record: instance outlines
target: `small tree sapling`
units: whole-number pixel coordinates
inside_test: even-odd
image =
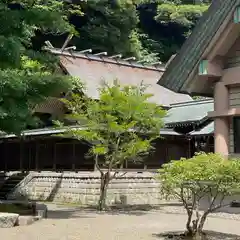
[[[228,203],[226,197],[236,194],[240,189],[240,161],[236,159],[231,159],[227,160],[220,155],[211,153],[208,154],[204,153],[200,153],[189,159],[184,158],[178,161],[172,161],[166,164],[159,170],[158,179],[161,181],[162,191],[167,196],[172,196],[179,199],[182,203],[186,211],[188,216],[186,225],[187,235],[193,236],[200,240],[203,235],[203,230],[204,224],[209,214],[210,214],[225,206],[230,204],[230,199]],[[207,204],[207,208],[201,212],[199,208],[201,199],[208,199]]]
[[[145,87],[141,85],[140,87],[132,86],[127,86],[121,87],[116,80],[112,86],[105,84],[99,91],[100,95],[99,100],[93,100],[76,94],[72,96],[71,100],[65,100],[67,107],[71,110],[72,114],[68,115],[67,117],[75,120],[81,128],[75,129],[70,129],[64,134],[80,140],[84,140],[92,143],[89,153],[94,157],[96,169],[100,172],[101,178],[99,203],[98,204],[99,210],[103,210],[106,205],[107,190],[111,180],[116,177],[119,171],[121,171],[120,167],[124,162],[129,161],[135,162],[141,160],[143,156],[148,153],[152,148],[152,141],[160,136],[160,130],[164,124],[162,120],[165,115],[165,111],[159,106],[149,101],[149,99],[152,95],[145,93]]]

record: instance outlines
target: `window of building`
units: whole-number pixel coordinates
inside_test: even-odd
[[[235,117],[233,120],[233,124],[234,140],[234,152],[236,153],[240,153],[240,117]]]

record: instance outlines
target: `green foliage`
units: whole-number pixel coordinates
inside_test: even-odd
[[[192,27],[196,22],[208,8],[209,5],[207,4],[196,5],[190,4],[179,4],[169,3],[159,4],[157,13],[156,20],[162,22],[160,23],[165,23],[174,22],[187,27]]]
[[[138,161],[152,149],[151,142],[155,139],[159,137],[160,130],[163,125],[162,119],[165,115],[165,110],[155,104],[148,101],[151,95],[144,93],[145,87],[140,85],[139,87],[129,86],[121,87],[116,80],[112,86],[106,85],[100,89],[100,97],[98,101],[89,99],[80,95],[73,95],[71,100],[63,100],[72,112],[72,114],[65,116],[69,119],[76,121],[80,128],[76,129],[70,128],[68,132],[63,135],[92,143],[89,154],[93,156],[95,160],[95,165],[101,174],[101,193],[99,203],[100,211],[105,204],[106,190],[109,183],[116,175],[119,170],[121,165],[126,161]],[[111,175],[112,171],[115,174]]]
[[[166,62],[172,55],[176,53],[190,33],[196,22],[202,15],[204,11],[209,7],[210,0],[194,2],[190,0],[114,0],[110,1],[106,0],[90,0],[86,1],[71,1],[76,4],[63,4],[62,10],[66,17],[69,17],[70,22],[74,24],[78,36],[72,39],[71,44],[76,46],[78,50],[92,48],[94,53],[106,51],[110,55],[121,54],[125,57],[133,56],[144,62],[155,62],[159,61]],[[66,37],[65,35],[57,39],[47,34],[47,38],[50,39],[54,46],[61,47]]]
[[[197,194],[201,194],[205,191],[209,191],[209,188],[212,188],[220,193],[227,195],[231,195],[234,191],[240,187],[240,163],[238,159],[225,160],[221,155],[210,153],[208,154],[202,153],[197,155],[190,159],[183,159],[166,164],[158,171],[160,172],[159,176],[163,182],[163,189],[173,193],[172,189],[182,188],[186,188]],[[202,187],[205,183],[207,187]]]
[[[67,134],[69,134],[78,139],[83,139],[89,142],[95,142],[91,149],[91,153],[95,156],[103,155],[104,161],[102,166],[107,167],[110,171],[117,167],[126,160],[133,160],[144,153],[148,152],[151,148],[151,141],[158,137],[159,137],[160,130],[163,125],[162,119],[165,115],[165,111],[156,105],[147,101],[151,96],[144,93],[144,87],[139,88],[131,86],[122,87],[116,82],[111,86],[107,85],[100,89],[100,97],[99,101],[91,100],[79,95],[73,95],[73,100],[63,100],[72,111],[72,115],[67,115],[67,118],[74,120],[83,128],[76,130],[72,130]],[[144,133],[144,137],[140,136]]]
[[[146,56],[150,61],[154,61],[149,54],[149,51],[143,47],[138,27],[139,21],[137,6],[143,3],[143,0],[139,1],[129,0],[113,1],[104,0],[100,1],[89,1],[82,4],[82,10],[85,14],[83,20],[86,23],[76,29],[79,31],[80,37],[74,40],[73,43],[77,48],[84,49],[90,48],[97,52],[106,51],[109,55],[114,54],[121,54],[126,57],[133,56],[139,59],[144,59]]]
[[[173,196],[181,200],[188,214],[188,221],[186,226],[189,234],[193,235],[201,233],[208,214],[209,214],[223,207],[226,202],[226,197],[236,194],[240,191],[240,163],[239,159],[231,159],[227,160],[220,155],[211,153],[208,154],[204,153],[200,153],[189,159],[182,159],[178,161],[173,161],[167,164],[163,165],[163,168],[159,170],[158,178],[162,184],[162,192],[168,196]],[[201,216],[199,210],[200,204],[200,200],[204,200],[209,199],[207,209],[206,208]],[[193,219],[194,212],[197,218]],[[229,205],[230,201],[226,204]]]
[[[67,13],[65,9],[64,1],[59,1],[51,0],[46,2],[39,0],[27,0],[21,1],[5,0],[0,2],[0,19],[1,23],[0,34],[0,76],[1,80],[0,85],[0,121],[1,131],[14,133],[18,133],[29,125],[33,124],[36,120],[31,116],[36,105],[50,96],[57,96],[62,92],[71,89],[73,81],[69,78],[56,73],[57,61],[47,54],[43,54],[33,50],[31,40],[35,35],[37,31],[54,34],[58,34],[66,32],[74,32],[74,29],[67,20]]]

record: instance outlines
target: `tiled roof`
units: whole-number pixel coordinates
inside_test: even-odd
[[[199,21],[189,38],[186,41],[177,55],[171,62],[167,68],[165,72],[158,82],[158,83],[167,88],[177,92],[185,92],[182,88],[184,84],[187,80],[190,74],[201,59],[203,53],[209,44],[224,21],[232,11],[234,11],[235,7],[240,4],[240,0],[214,0],[208,10]]]
[[[165,117],[164,121],[166,125],[167,126],[171,126],[179,124],[190,123],[200,123],[208,118],[207,116],[209,111],[213,111],[214,108],[214,104],[212,99],[210,100],[205,100],[195,101],[179,104],[175,104],[171,105],[171,109],[169,110],[168,111],[167,117]]]
[[[210,122],[209,124],[202,128],[198,130],[191,132],[190,135],[195,136],[200,136],[209,135],[214,133],[214,122]]]
[[[160,78],[165,70],[164,66],[157,67],[151,66],[147,66],[133,62],[126,61],[113,59],[108,57],[102,57],[94,55],[88,55],[75,52],[61,51],[57,49],[47,49],[55,54],[60,55],[61,64],[64,68],[70,75],[78,77],[85,83],[86,87],[86,93],[90,98],[98,99],[99,95],[98,90],[104,81],[110,83],[117,79],[121,85],[140,85],[142,81],[142,83],[149,86],[146,91],[154,95],[149,100],[160,105],[167,106],[167,108],[170,104],[189,101],[193,99],[188,95],[176,93],[161,86],[157,84],[158,79]]]
[[[160,130],[160,135],[163,136],[171,135],[172,136],[179,136],[183,135],[177,132],[172,129],[171,129],[164,128]]]
[[[55,128],[51,127],[47,128],[46,126],[46,128],[27,130],[26,130],[22,132],[22,136],[36,136],[47,135],[51,135],[60,134],[65,132],[69,130],[69,126],[68,128]],[[178,136],[182,135],[178,133],[172,129],[161,129],[160,132],[160,134],[165,136],[168,135],[172,135]],[[7,134],[3,132],[0,132],[0,139],[3,138],[14,138],[19,137],[14,134]],[[77,126],[71,126],[70,129],[81,129],[81,127]]]

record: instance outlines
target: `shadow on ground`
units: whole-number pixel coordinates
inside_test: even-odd
[[[111,215],[124,215],[141,216],[146,214],[150,211],[159,210],[163,205],[151,206],[153,205],[134,205],[116,206],[112,206],[107,209],[103,211],[98,211],[97,207],[96,205],[88,206],[74,206],[70,204],[55,204],[53,210],[50,203],[48,214],[48,218],[55,219],[59,219],[80,218],[93,218],[97,216],[98,215],[104,215],[102,214]],[[164,204],[164,207],[165,206],[170,204]]]
[[[94,218],[94,216],[90,216],[85,212],[80,212],[79,210],[75,209],[61,209],[57,210],[58,209],[54,210],[48,210],[48,214],[47,218],[50,219],[68,219],[89,218]]]
[[[240,240],[240,235],[230,234],[218,232],[210,231],[205,231],[206,235],[200,240]],[[158,238],[162,240],[170,240],[168,239],[177,240],[194,240],[192,239],[194,238],[190,237],[183,236],[183,234],[179,232],[167,232],[163,233],[157,234],[152,234],[153,237]]]

